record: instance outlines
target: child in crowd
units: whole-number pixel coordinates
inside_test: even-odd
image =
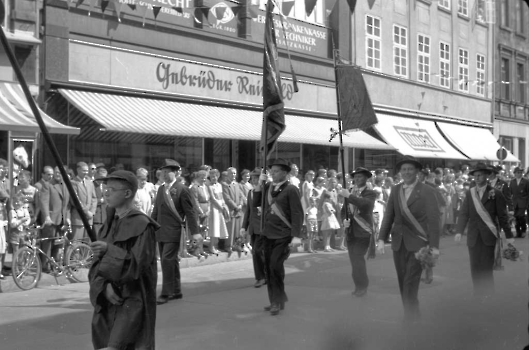
[[[324,247],[324,252],[330,252],[334,251],[330,246],[330,237],[333,232],[340,229],[340,225],[335,215],[335,210],[332,202],[330,193],[326,191],[322,194],[321,199],[323,203],[322,206],[322,221],[321,230],[323,235]]]
[[[311,196],[310,201],[310,206],[307,210],[305,216],[306,214],[306,223],[308,240],[307,249],[306,251],[310,253],[316,253],[313,247],[314,238],[318,231],[317,210],[317,199]]]
[[[9,240],[13,250],[13,256],[17,251],[20,243],[26,237],[31,220],[30,214],[28,210],[28,205],[24,202],[22,198],[15,196],[13,199],[13,208],[10,212],[11,222],[11,229],[10,240]]]

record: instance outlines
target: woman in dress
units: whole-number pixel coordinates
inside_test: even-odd
[[[302,185],[301,196],[302,205],[304,213],[308,212],[307,211],[311,206],[310,199],[312,195],[312,190],[314,186],[313,182],[315,173],[311,170],[309,170],[305,175],[305,180]]]
[[[323,202],[321,199],[322,195],[325,190],[325,183],[326,179],[322,177],[317,177],[314,183],[314,187],[311,192],[311,197],[315,198],[318,204],[318,240],[321,241],[322,235],[321,229],[322,221],[322,215],[323,211],[322,210]]]
[[[322,206],[322,210],[321,218],[322,216],[321,227],[321,231],[323,235],[324,248],[324,252],[330,252],[334,251],[330,246],[330,237],[336,230],[340,229],[340,225],[335,215],[336,211],[332,200],[331,191],[326,191],[321,195]]]
[[[22,170],[18,176],[18,184],[15,188],[14,194],[23,200],[23,202],[27,204],[27,208],[29,212],[31,219],[31,223],[34,223],[38,215],[39,208],[37,204],[38,204],[38,189],[30,184],[31,178],[31,173],[26,170]]]
[[[209,249],[211,253],[216,254],[220,252],[215,248],[219,238],[224,239],[228,238],[228,231],[226,225],[226,221],[229,220],[229,212],[223,198],[222,187],[218,181],[220,174],[217,169],[212,169],[209,173],[210,184],[208,188],[210,196],[210,213],[208,223],[209,230],[208,235],[211,240]]]

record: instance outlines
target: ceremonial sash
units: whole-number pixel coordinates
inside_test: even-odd
[[[423,228],[416,219],[410,211],[407,205],[404,187],[402,185],[402,189],[399,198],[400,198],[400,202],[401,210],[403,214],[413,226],[415,229],[418,237],[423,240],[427,242],[428,242],[427,234],[425,232]]]
[[[476,187],[472,187],[470,190],[471,196],[475,207],[477,212],[480,217],[491,231],[494,235],[497,239],[498,237],[498,230],[492,219],[490,215],[483,205],[483,204],[480,199]]]
[[[169,189],[165,189],[163,192],[165,201],[168,206],[173,213],[177,218],[181,225],[184,225],[184,221],[180,215],[177,211],[173,201],[170,195]]]
[[[373,225],[369,225],[369,223],[355,211],[355,206],[351,204],[349,204],[349,208],[351,212],[353,217],[360,227],[371,234],[373,234],[374,229]]]
[[[272,183],[269,188],[268,195],[268,201],[273,214],[277,215],[291,230],[292,226],[288,220],[286,218],[283,212],[279,206],[275,203],[275,201],[272,196],[272,185],[273,187]]]

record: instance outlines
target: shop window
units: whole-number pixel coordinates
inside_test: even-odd
[[[198,171],[198,167],[202,164],[202,138],[190,137],[176,137],[175,140],[174,149],[175,159],[181,164],[182,168],[182,175],[187,177],[194,172]]]
[[[303,152],[302,151],[303,161],[303,167],[302,171],[303,175],[309,170],[316,171],[321,168],[329,169],[330,146],[315,145],[309,145],[305,144],[302,146]]]
[[[231,140],[219,139],[204,139],[204,154],[205,164],[209,165],[216,169],[220,172],[224,171],[232,165],[230,161],[231,147]]]
[[[526,145],[525,138],[519,138],[518,141],[518,155],[517,155],[522,164],[525,164],[526,150]]]
[[[485,56],[480,54],[477,54],[476,59],[476,75],[477,85],[476,87],[477,91],[476,91],[478,95],[484,96],[485,92]]]
[[[500,95],[501,99],[508,100],[511,98],[510,93],[510,60],[507,58],[503,57],[502,59],[501,57],[501,74]]]
[[[467,0],[458,0],[458,14],[469,17],[468,16],[469,10],[469,1]],[[474,0],[477,1],[479,0]]]
[[[440,65],[439,71],[440,77],[440,86],[448,88],[452,87],[451,86],[451,81],[450,70],[451,72],[450,63],[450,45],[444,42],[440,42],[439,51],[439,55],[440,55],[439,59]]]
[[[513,139],[512,137],[504,136],[500,136],[500,137],[499,141],[500,145],[504,147],[511,152],[513,151]]]
[[[14,45],[14,53],[23,75],[27,83],[33,84],[37,83],[36,76],[36,58],[35,51],[33,46],[24,46]]]
[[[366,17],[366,66],[371,69],[379,71],[381,70],[381,22],[380,18],[375,17],[368,15]]]
[[[407,28],[395,25],[393,27],[393,41],[394,63],[394,74],[398,76],[407,77]]]
[[[525,77],[525,65],[522,63],[518,62],[517,65],[517,72],[516,70],[517,76],[516,82],[517,88],[517,101],[523,104],[525,104],[526,100],[526,85],[527,83]]]
[[[417,57],[418,65],[418,80],[426,83],[430,83],[430,37],[420,34],[418,36],[418,59]]]

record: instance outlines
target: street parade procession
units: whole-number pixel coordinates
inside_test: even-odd
[[[528,269],[529,157],[527,150],[529,103],[524,67],[529,64],[529,1],[501,0],[203,0],[0,0],[0,254],[0,349],[308,349],[395,350],[422,349],[529,349]]]

